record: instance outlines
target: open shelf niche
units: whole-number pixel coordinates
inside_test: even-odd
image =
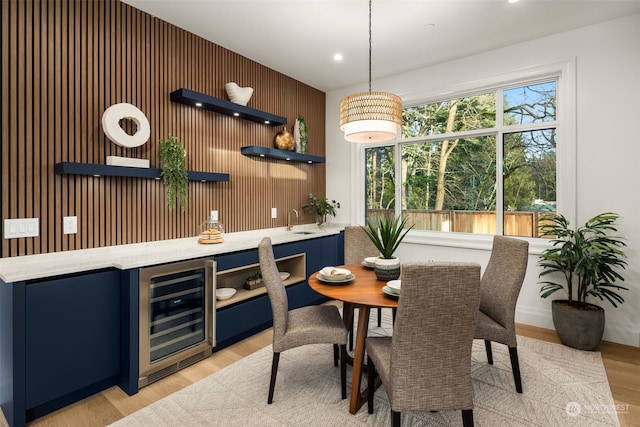
[[[216,308],[221,308],[267,293],[266,288],[263,286],[256,289],[248,290],[243,287],[246,279],[261,271],[258,263],[244,266],[217,272],[216,277],[216,288],[234,288],[238,291],[234,296],[226,300],[216,301]],[[276,259],[277,271],[290,273],[289,277],[283,281],[285,286],[292,285],[306,280],[306,257],[305,253],[302,253],[294,255]]]

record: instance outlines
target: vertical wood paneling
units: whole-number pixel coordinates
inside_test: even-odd
[[[255,88],[249,106],[287,117],[290,132],[299,113],[306,117],[309,128],[309,154],[324,156],[325,94],[174,26],[150,16],[116,0],[90,1],[9,0],[1,2],[1,103],[0,119],[2,183],[0,191],[2,218],[40,217],[40,237],[3,240],[0,257],[7,257],[195,236],[211,209],[217,209],[227,232],[285,226],[287,210],[301,207],[310,193],[325,194],[325,166],[249,158],[240,154],[240,147],[247,145],[270,146],[279,129],[170,102],[169,92],[184,87],[225,99],[224,83],[232,81]],[[65,161],[106,164],[106,156],[115,155],[149,159],[152,167],[160,167],[157,154],[159,140],[173,134],[185,145],[189,170],[230,173],[231,181],[218,183],[190,182],[187,211],[167,209],[165,187],[161,181],[130,178],[54,175],[54,163]],[[146,113],[151,125],[151,139],[142,147],[127,150],[110,142],[101,130],[101,115],[108,106],[120,102],[132,103]],[[62,234],[62,218],[71,215],[78,216],[78,235]],[[271,220],[271,207],[277,207],[279,219]],[[313,222],[313,216],[301,214],[300,222]],[[130,123],[122,123],[126,131],[135,131]]]

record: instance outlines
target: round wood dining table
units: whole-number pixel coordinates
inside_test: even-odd
[[[397,308],[398,300],[385,294],[382,290],[387,282],[378,280],[373,270],[358,264],[350,264],[339,267],[350,270],[355,277],[351,282],[345,284],[329,283],[319,280],[317,272],[310,276],[308,282],[310,287],[317,292],[331,299],[343,301],[344,305],[343,312],[343,319],[348,330],[353,322],[354,308],[359,310],[353,359],[352,383],[349,410],[351,414],[355,414],[362,406],[366,402],[367,390],[361,390],[361,383],[364,367],[365,343],[367,334],[371,308]]]

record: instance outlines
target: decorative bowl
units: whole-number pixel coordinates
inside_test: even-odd
[[[216,298],[219,300],[225,300],[230,298],[235,295],[235,293],[238,291],[234,288],[218,288],[220,289],[216,289]]]

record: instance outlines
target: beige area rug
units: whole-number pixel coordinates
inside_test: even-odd
[[[366,404],[354,416],[348,413],[348,400],[340,400],[339,369],[333,366],[332,347],[328,345],[312,345],[282,352],[273,404],[266,405],[272,355],[270,346],[255,353],[113,424],[118,427],[201,426],[390,426],[390,413],[387,397],[382,386],[375,393],[374,414],[368,414]],[[600,354],[596,352],[584,352],[560,345],[518,336],[518,347],[524,394],[516,394],[507,349],[504,345],[493,344],[494,366],[488,365],[483,341],[475,340],[473,350],[472,373],[474,389],[474,420],[476,426],[619,426],[614,404]],[[402,426],[462,426],[460,411],[434,412],[408,412],[402,414]],[[382,328],[375,325],[376,314],[372,314],[371,335],[388,335],[392,331],[389,313],[384,314]]]

